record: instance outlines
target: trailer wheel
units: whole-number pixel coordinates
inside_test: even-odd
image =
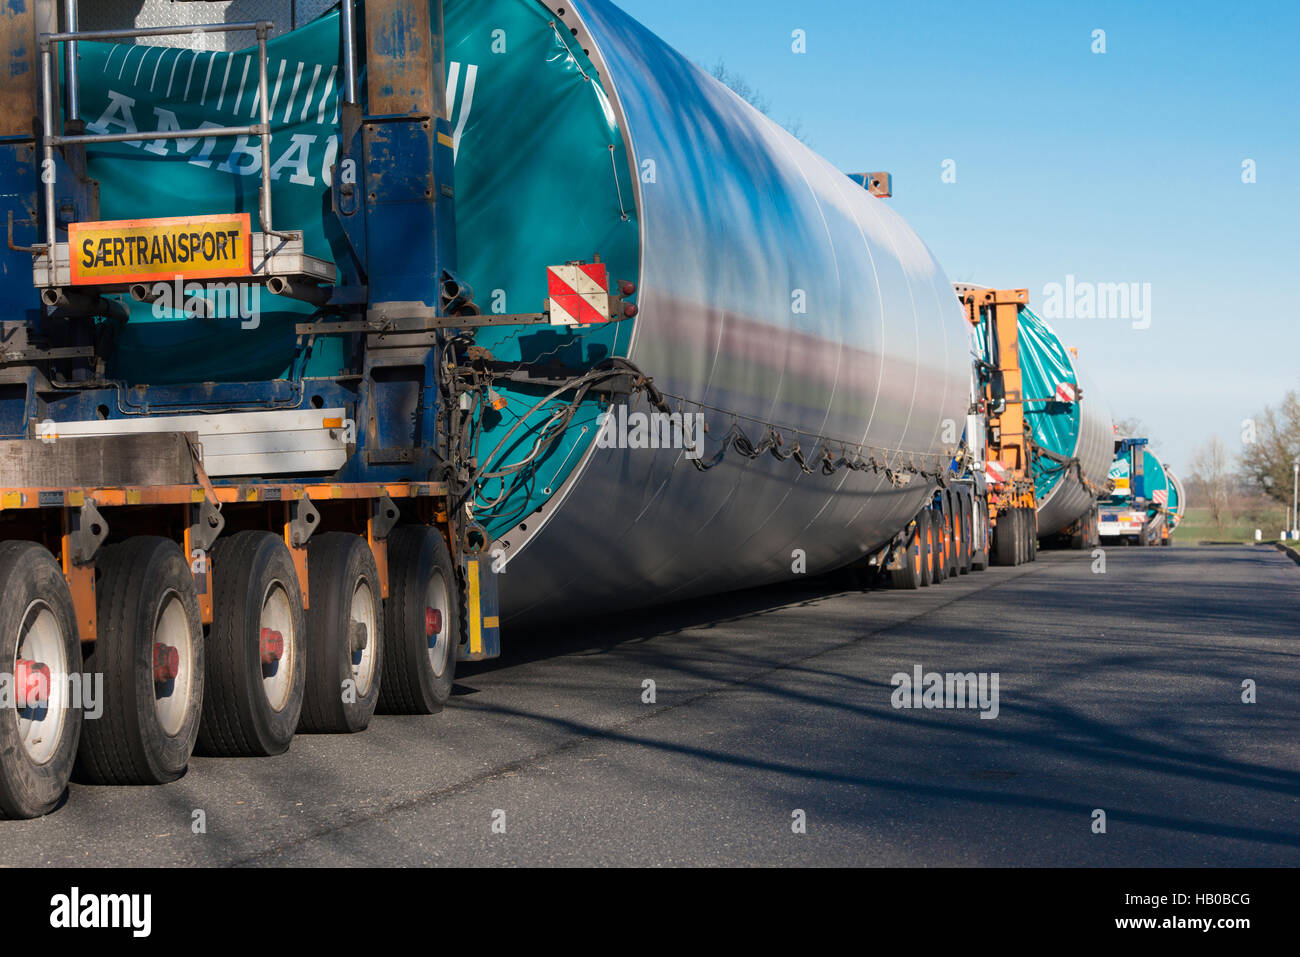
[[[58,563],[47,549],[32,542],[6,541],[0,544],[0,669],[13,692],[14,701],[0,710],[0,817],[13,819],[38,817],[54,810],[67,789],[83,724],[80,703],[72,699],[68,677],[82,674],[82,654],[71,595]],[[39,700],[30,693],[39,689]]]
[[[961,545],[961,509],[960,498],[954,494],[949,499],[949,506],[946,516],[947,544],[947,574],[949,578],[957,578],[961,572],[961,564],[959,552]]]
[[[1013,566],[1018,564],[1021,534],[1018,509],[1012,508],[1001,514],[994,529],[993,542],[993,553],[994,563],[1001,566]]]
[[[306,671],[303,610],[300,586],[290,552],[282,539],[267,531],[245,531],[218,540],[211,550],[214,614],[207,641],[206,690],[198,743],[204,753],[219,756],[269,756],[289,749],[302,709]]]
[[[918,517],[916,528],[906,548],[903,568],[889,571],[891,587],[903,590],[914,590],[924,586],[924,546],[924,534]]]
[[[928,587],[934,584],[933,552],[934,548],[933,527],[933,515],[931,509],[927,508],[919,512],[917,520],[922,538],[922,587]]]
[[[1026,562],[1032,562],[1036,560],[1038,548],[1037,515],[1036,509],[1025,508],[1024,515],[1026,538]]]
[[[379,708],[383,713],[410,714],[431,714],[439,712],[450,697],[462,627],[458,584],[453,561],[443,536],[437,529],[425,526],[404,526],[393,529],[388,538],[390,579],[389,598],[385,605],[385,633],[388,637],[379,692]]]
[[[959,575],[968,574],[971,569],[971,500],[963,494],[959,494],[956,499],[957,505],[956,538],[957,554],[957,571]]]
[[[352,733],[366,729],[375,711],[380,690],[385,640],[383,604],[377,567],[368,543],[357,535],[342,533],[317,533],[309,543],[309,567],[311,603],[305,617],[311,647],[308,655],[306,688],[299,731]]]
[[[75,770],[77,779],[96,784],[137,785],[166,783],[182,776],[194,749],[200,720],[204,685],[204,639],[193,574],[179,546],[168,538],[141,536],[102,549],[96,559],[98,636],[84,664],[87,672],[105,675],[103,714],[83,727]]]
[[[987,501],[981,498],[972,500],[972,535],[976,527],[981,529],[981,539],[982,543],[978,549],[972,548],[971,561],[971,571],[983,571],[988,567],[990,547],[990,529],[987,513]],[[972,547],[975,541],[972,537]]]
[[[931,565],[930,583],[934,585],[942,584],[946,577],[946,540],[945,517],[942,509],[930,508],[929,513],[929,533]]]

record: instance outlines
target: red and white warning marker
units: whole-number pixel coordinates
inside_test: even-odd
[[[1005,484],[1009,480],[1010,474],[1008,467],[996,460],[990,460],[986,462],[986,474],[989,482],[995,485]]]
[[[603,263],[572,263],[562,266],[547,267],[548,293],[548,309],[551,324],[580,325],[609,322],[611,318],[611,304],[607,266]]]
[[[1162,506],[1167,506],[1168,502],[1168,491],[1165,489],[1161,489],[1154,492],[1152,497],[1155,504]]]
[[[1066,382],[1062,382],[1057,386],[1054,397],[1056,401],[1066,403],[1077,402],[1077,387],[1074,383]]]

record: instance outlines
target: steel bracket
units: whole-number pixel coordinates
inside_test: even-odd
[[[108,528],[107,523],[92,501],[86,500],[79,511],[70,513],[71,525],[69,534],[70,556],[73,564],[84,565],[90,562],[108,536]]]
[[[201,503],[192,506],[195,521],[190,527],[191,548],[208,551],[224,528],[225,521],[219,508],[207,498]]]
[[[305,496],[291,503],[291,519],[289,524],[290,540],[291,547],[300,548],[305,546],[320,524],[320,516],[309,498]]]
[[[377,541],[385,540],[400,518],[399,507],[385,494],[373,501],[372,505],[370,529],[373,539]]]

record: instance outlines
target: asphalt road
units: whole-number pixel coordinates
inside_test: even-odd
[[[823,582],[756,591],[566,626],[527,636],[508,634],[506,658],[462,668],[452,706],[435,718],[378,717],[363,735],[298,737],[288,755],[266,760],[194,759],[185,778],[169,786],[137,789],[73,786],[66,806],[38,822],[0,822],[0,864],[175,865],[681,864],[856,865],[1300,865],[1300,568],[1271,548],[1108,549],[1106,573],[1097,575],[1087,553],[1042,552],[1036,564],[969,575],[920,592],[838,591]],[[985,720],[976,709],[897,709],[891,703],[893,674],[922,671],[998,673],[998,717]],[[1256,682],[1257,704],[1241,702],[1246,679]],[[1097,809],[1106,812],[1106,833],[1092,832]],[[645,680],[655,681],[655,703],[642,702]],[[206,834],[192,831],[195,810],[204,811]],[[806,833],[794,832],[794,812],[804,812]]]

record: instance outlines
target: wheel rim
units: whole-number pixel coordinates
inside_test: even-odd
[[[44,601],[36,600],[29,604],[24,614],[11,670],[18,684],[19,662],[31,662],[48,668],[48,680],[44,700],[39,702],[23,702],[27,707],[18,708],[17,694],[15,702],[20,737],[25,752],[35,764],[45,764],[54,757],[61,739],[68,705],[67,664],[64,633],[54,612]]]
[[[430,579],[426,594],[426,627],[425,631],[431,668],[435,676],[441,677],[446,667],[450,649],[451,620],[450,615],[449,588],[442,574],[439,570]],[[429,611],[437,611],[441,621],[441,627],[431,634]]]
[[[350,612],[350,623],[353,628],[360,626],[365,629],[366,641],[363,649],[351,651],[352,674],[358,695],[364,697],[369,693],[373,680],[375,667],[377,635],[377,616],[375,610],[374,594],[368,581],[360,578],[353,594]]]
[[[259,640],[262,633],[268,630],[282,637],[283,645],[282,652],[276,661],[268,663],[263,659],[262,667],[263,691],[273,711],[280,712],[288,703],[292,694],[294,671],[296,667],[296,636],[290,598],[284,586],[277,580],[269,585],[263,601],[259,625]]]
[[[153,651],[155,711],[163,733],[172,738],[181,731],[190,710],[195,662],[195,643],[189,615],[179,594],[174,590],[168,590],[160,600],[155,620],[153,638]],[[176,673],[161,682],[159,667],[166,665],[159,659],[161,649],[174,649],[176,653],[172,663]]]

